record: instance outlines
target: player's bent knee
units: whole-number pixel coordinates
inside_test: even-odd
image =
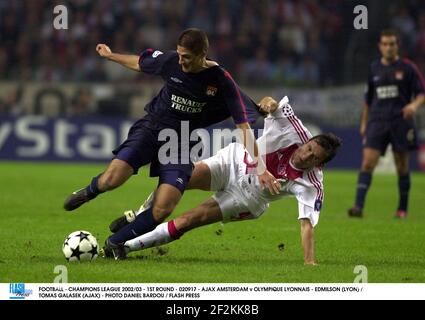
[[[371,165],[367,165],[366,164],[362,165],[361,171],[363,171],[370,172],[370,173],[374,171],[375,166]]]
[[[362,171],[371,172],[373,172],[377,164],[377,162],[376,161],[372,161],[366,160],[367,161],[363,161],[362,166]]]

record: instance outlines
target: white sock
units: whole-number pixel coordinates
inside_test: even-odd
[[[130,240],[126,241],[124,245],[128,247],[130,251],[136,251],[158,246],[171,242],[178,239],[181,234],[176,230],[173,219],[171,221],[163,223],[159,225],[152,231]]]
[[[155,190],[152,192],[151,192],[147,199],[144,202],[137,211],[131,211],[134,213],[135,217],[142,213],[143,212],[148,208],[152,206],[152,204],[154,197]],[[128,218],[126,219],[130,222],[131,222]]]

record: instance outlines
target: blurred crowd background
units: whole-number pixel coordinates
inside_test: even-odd
[[[370,20],[368,31],[356,31],[353,27],[355,1],[345,0],[231,0],[80,0],[60,1],[38,0],[0,0],[0,76],[1,80],[70,81],[103,82],[110,81],[137,80],[138,76],[98,58],[94,48],[97,43],[107,43],[115,52],[138,53],[145,48],[174,49],[178,35],[185,28],[195,26],[203,29],[209,34],[211,45],[210,57],[217,60],[230,71],[240,83],[249,85],[334,86],[363,80],[363,72],[352,72],[352,64],[346,59],[355,55],[359,47],[368,49],[362,55],[365,69],[369,58],[377,54],[375,45],[380,27],[395,27],[401,32],[403,40],[403,53],[420,64],[421,71],[425,71],[425,0],[384,1],[363,1],[368,7]],[[56,30],[52,27],[53,7],[58,4],[64,4],[69,10],[69,30]],[[356,32],[368,33],[363,37],[352,37]]]
[[[210,40],[209,58],[216,60],[229,71],[247,94],[257,101],[266,94],[277,98],[288,95],[297,114],[313,132],[332,131],[342,137],[346,146],[334,165],[341,168],[355,168],[360,164],[361,140],[358,130],[369,63],[379,57],[377,46],[381,29],[393,28],[401,34],[401,55],[414,61],[425,74],[425,0],[140,0],[0,0],[0,128],[3,135],[0,144],[0,159],[24,159],[57,161],[97,161],[110,159],[110,152],[126,135],[129,123],[145,114],[144,107],[157,93],[163,84],[160,78],[132,71],[98,56],[95,48],[97,43],[106,43],[114,52],[138,54],[145,49],[174,50],[178,36],[185,28],[196,27],[206,30]],[[425,106],[417,113],[418,137],[422,144],[417,163],[425,170]],[[68,30],[58,30],[53,27],[54,9],[59,4],[68,9]],[[368,11],[368,29],[354,29],[353,22],[357,15],[353,9],[358,5],[366,6]],[[232,128],[232,122],[219,125]],[[259,118],[258,129],[263,124]]]
[[[96,43],[107,43],[114,52],[137,54],[147,48],[166,50],[175,50],[177,37],[184,28],[195,27],[204,29],[210,37],[210,48],[209,57],[218,61],[229,71],[243,88],[274,88],[311,90],[365,83],[369,62],[378,57],[377,44],[379,33],[383,28],[392,27],[398,29],[402,37],[401,54],[416,62],[421,71],[425,73],[425,0],[355,1],[351,0],[94,0],[0,0],[0,81],[15,84],[0,90],[0,113],[17,114],[43,111],[43,103],[39,106],[34,95],[28,95],[28,83],[56,86],[71,83],[76,88],[58,92],[59,114],[82,115],[96,112],[128,114],[140,117],[140,113],[132,113],[128,101],[152,82],[152,77],[133,72],[99,57],[95,51]],[[53,8],[57,5],[65,5],[68,10],[68,30],[57,30],[53,28]],[[353,9],[358,3],[368,7],[368,30],[356,30],[353,26],[354,14]],[[93,84],[107,84],[113,86],[114,94],[102,107],[100,99],[105,90],[93,90]],[[152,92],[142,92],[143,99],[133,103],[138,105],[138,110],[143,110],[143,103],[151,98],[157,87],[153,87]],[[356,122],[359,117],[360,107],[351,119]]]

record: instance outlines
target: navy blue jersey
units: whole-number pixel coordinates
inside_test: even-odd
[[[161,52],[148,49],[140,54],[139,65],[142,72],[161,76],[165,82],[164,86],[156,96],[145,108],[148,114],[148,118],[154,120],[155,123],[165,127],[179,129],[182,121],[189,121],[191,130],[207,126],[232,117],[235,123],[254,122],[259,115],[254,102],[243,93],[227,71],[220,66],[214,66],[197,73],[187,73],[183,72],[178,62],[179,58],[176,51]]]
[[[402,108],[411,102],[412,98],[420,94],[425,94],[425,81],[414,63],[406,59],[399,59],[390,65],[383,65],[380,59],[373,62],[370,66],[367,89],[365,95],[365,101],[369,108],[369,120],[377,119],[390,120],[402,117]]]

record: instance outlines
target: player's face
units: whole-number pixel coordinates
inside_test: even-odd
[[[382,36],[379,43],[379,49],[383,58],[387,60],[393,60],[397,57],[398,53],[398,47],[397,38],[394,36]]]
[[[292,163],[299,169],[310,169],[314,167],[318,166],[323,163],[324,159],[326,159],[327,155],[324,149],[315,141],[311,140],[297,149],[293,154]]]
[[[201,55],[196,55],[189,50],[184,47],[180,46],[177,46],[177,52],[179,56],[179,64],[181,65],[183,72],[195,72],[199,71],[202,67],[203,63],[203,56]]]

